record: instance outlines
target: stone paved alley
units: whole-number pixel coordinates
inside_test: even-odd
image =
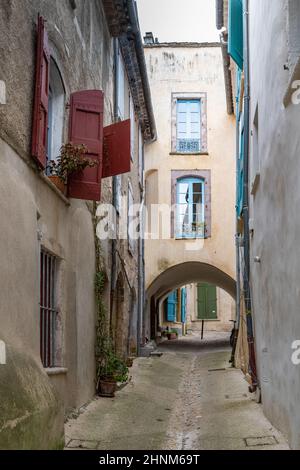
[[[195,450],[218,449],[222,450],[233,449],[255,450],[288,449],[286,441],[264,416],[261,407],[248,392],[248,387],[241,372],[230,367],[229,361],[228,333],[206,333],[203,342],[196,334],[174,341],[165,341],[159,348],[163,353],[162,357],[140,358],[136,359],[131,370],[132,379],[128,385],[119,391],[114,399],[97,398],[84,408],[76,419],[69,420],[66,425],[66,449],[147,449],[170,449],[175,450],[188,449]]]

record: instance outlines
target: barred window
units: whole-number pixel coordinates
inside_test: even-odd
[[[43,365],[47,368],[57,366],[56,362],[57,318],[58,314],[56,288],[57,286],[57,258],[42,248],[40,256],[40,352]]]

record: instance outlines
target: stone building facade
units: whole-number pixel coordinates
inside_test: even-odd
[[[183,322],[179,311],[182,304],[182,287],[186,288],[187,295],[183,294],[188,308],[183,315],[190,328],[192,324],[197,330],[199,326],[197,321],[201,314],[197,309],[198,293],[196,287],[190,286],[196,283],[206,283],[214,289],[215,303],[220,305],[219,314],[213,320],[206,315],[205,329],[230,328],[230,321],[234,308],[235,288],[234,241],[235,171],[234,150],[234,117],[226,113],[226,98],[221,47],[218,43],[155,43],[151,34],[146,34],[145,54],[157,125],[158,140],[145,148],[146,194],[147,221],[145,253],[146,265],[146,308],[144,329],[146,337],[154,339],[165,327],[174,328],[181,332]],[[231,297],[221,296],[218,288],[227,291]],[[159,216],[156,211],[161,211],[160,231],[157,230]],[[151,207],[155,213],[151,218]],[[176,208],[170,212],[171,206]]]
[[[0,4],[0,70],[1,92],[0,117],[0,211],[2,226],[0,240],[1,268],[0,341],[6,357],[0,363],[0,448],[46,449],[63,447],[63,419],[71,409],[80,407],[95,395],[95,330],[96,320],[95,285],[96,259],[95,230],[98,220],[96,211],[99,202],[116,205],[122,195],[116,221],[126,234],[131,202],[140,203],[143,197],[143,143],[153,137],[155,125],[151,115],[151,102],[145,73],[135,1],[92,0],[18,1],[10,0]],[[116,236],[114,240],[100,240],[101,267],[106,280],[103,302],[109,314],[117,351],[123,356],[136,353],[139,341],[138,332],[142,310],[143,246],[139,239],[131,247],[129,239]],[[71,139],[76,144],[87,143],[92,158],[99,159],[96,167],[85,171],[70,182],[68,195],[63,194],[50,180],[45,161],[57,158],[61,145]],[[116,141],[120,127],[108,128],[110,124],[128,120],[122,145]]]

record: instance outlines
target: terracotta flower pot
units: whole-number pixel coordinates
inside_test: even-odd
[[[52,183],[65,195],[66,193],[66,186],[64,182],[59,176],[55,175],[50,175],[49,178]]]
[[[114,397],[117,386],[117,385],[116,381],[107,379],[105,380],[101,380],[99,381],[98,392],[99,395],[105,397]]]
[[[133,359],[132,357],[128,357],[126,360],[126,366],[128,367],[132,367],[133,365]]]
[[[168,340],[173,340],[177,339],[177,334],[175,333],[169,333],[168,336]]]

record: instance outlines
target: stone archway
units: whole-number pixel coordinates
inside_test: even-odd
[[[147,309],[145,319],[145,335],[154,338],[154,334],[157,326],[157,303],[170,292],[184,285],[192,283],[205,282],[215,285],[226,291],[235,301],[236,297],[236,283],[232,276],[231,276],[217,267],[207,263],[193,261],[177,264],[167,269],[158,275],[149,286],[146,291]]]

